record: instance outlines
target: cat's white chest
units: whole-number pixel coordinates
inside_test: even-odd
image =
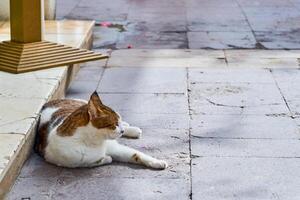
[[[48,144],[45,150],[45,159],[49,162],[59,165],[69,167],[77,167],[90,166],[100,161],[105,155],[106,151],[106,147],[105,143],[98,144],[95,140],[95,143],[91,145],[90,143],[86,143],[91,141],[82,139],[79,135],[75,135],[70,137],[64,137],[57,135],[54,133],[50,133],[48,140]]]

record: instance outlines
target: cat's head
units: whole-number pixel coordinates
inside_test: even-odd
[[[119,137],[124,133],[124,129],[122,126],[121,121],[121,117],[113,110],[109,107],[103,104],[97,92],[94,92],[91,96],[88,102],[87,109],[91,125],[98,130],[99,130],[99,134],[104,134],[106,138],[110,139],[114,139]]]

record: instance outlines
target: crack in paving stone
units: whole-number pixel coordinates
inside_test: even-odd
[[[286,106],[290,113],[290,116],[292,119],[296,117],[292,115],[294,114],[293,113],[289,105],[287,100],[284,95],[280,87],[279,86],[279,85],[275,77],[274,78],[273,70],[271,69],[269,69],[269,71],[271,74],[275,83],[275,84],[281,95],[283,100],[284,100]]]
[[[20,122],[27,119],[36,119],[36,117],[39,117],[37,116],[35,117],[28,117],[13,121],[2,124],[0,126],[1,127],[12,124]],[[36,112],[35,114],[37,114]]]
[[[265,114],[265,116],[276,117],[288,117],[295,118],[295,117],[290,115],[286,113],[277,113],[279,114],[274,113],[272,114]]]
[[[116,48],[116,43],[112,43],[112,44],[103,45],[99,46],[93,46],[93,49],[105,49],[118,50],[117,46]]]
[[[277,140],[281,141],[283,140],[287,141],[291,140],[292,141],[296,140],[300,140],[300,138],[257,138],[241,137],[220,137],[206,136],[190,135],[194,138],[203,139],[214,139],[231,140]]]
[[[239,106],[227,105],[214,102],[207,98],[204,99],[209,102],[211,104],[216,106],[227,107],[241,108],[242,109],[246,107],[247,106]]]
[[[191,91],[189,81],[190,80],[189,75],[189,70],[190,69],[186,68],[186,75],[187,93],[188,108],[189,120],[189,125],[188,129],[189,139],[189,157],[190,177],[190,190],[189,199],[192,200],[193,196],[193,191],[192,170],[192,153],[191,134],[192,130],[191,123],[190,123],[192,119],[192,112],[190,98],[191,100]]]
[[[201,157],[201,156],[193,154],[191,155],[192,157],[190,158],[197,158]]]
[[[160,95],[185,95],[185,93],[173,92],[175,93],[167,92],[168,93],[164,92],[159,93],[157,92],[154,93],[150,92],[99,92],[99,94],[147,94],[159,96]]]
[[[260,42],[256,42],[255,47],[257,49],[262,49],[266,50],[267,48]]]
[[[216,158],[251,158],[268,159],[300,159],[300,157],[298,156],[294,157],[290,156],[281,156],[277,157],[273,156],[231,156],[211,155],[207,156],[203,155],[196,155],[199,156],[195,158],[213,158],[211,157]]]

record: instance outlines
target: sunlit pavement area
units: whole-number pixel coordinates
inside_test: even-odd
[[[66,169],[47,164],[34,153],[27,161],[8,198],[13,199],[29,198],[34,199],[137,199],[203,199],[207,200],[228,199],[281,199],[296,200],[300,199],[300,93],[299,89],[300,75],[297,59],[290,57],[290,51],[276,51],[264,49],[298,49],[300,44],[300,0],[277,0],[245,1],[214,0],[164,1],[114,0],[109,2],[100,0],[60,0],[58,4],[58,18],[93,19],[102,26],[95,26],[94,50],[107,52],[112,57],[107,61],[100,61],[87,64],[83,66],[67,93],[67,98],[76,98],[87,99],[94,90],[98,91],[104,103],[112,107],[120,113],[126,121],[143,129],[142,139],[135,140],[121,139],[120,143],[124,143],[157,157],[168,161],[170,167],[163,171],[156,171],[133,165],[119,163],[91,169]],[[254,57],[245,59],[248,54]],[[235,52],[232,48],[242,50]]]

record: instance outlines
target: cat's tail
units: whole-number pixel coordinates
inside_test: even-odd
[[[134,149],[120,144],[115,140],[108,140],[107,143],[107,155],[112,157],[115,161],[132,163],[137,164],[143,165],[149,167],[156,169],[164,169],[168,166],[166,162],[162,160],[159,160]]]

